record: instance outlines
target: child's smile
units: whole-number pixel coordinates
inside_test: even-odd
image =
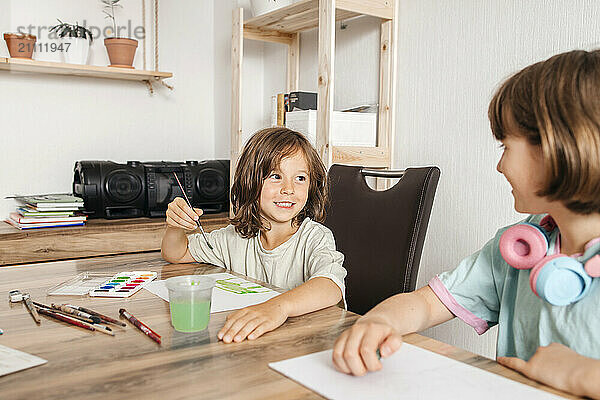
[[[295,203],[287,201],[283,201],[281,202],[274,202],[278,207],[286,209],[291,209]]]

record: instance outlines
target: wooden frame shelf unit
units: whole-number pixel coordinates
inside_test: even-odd
[[[139,81],[144,82],[156,82],[173,76],[171,72],[150,71],[102,66],[97,66],[70,64],[54,62],[15,58],[6,58],[0,57],[0,70],[15,72],[21,72],[45,74],[74,76],[98,78]]]
[[[394,115],[397,30],[398,28],[395,16],[397,0],[304,0],[293,4],[244,21],[242,7],[233,11],[232,50],[232,110],[231,145],[231,177],[233,177],[238,158],[242,147],[242,95],[243,39],[247,39],[284,44],[288,46],[287,69],[287,92],[298,90],[299,66],[299,36],[302,31],[318,28],[318,92],[316,148],[328,168],[334,163],[360,165],[375,168],[390,168],[395,131]],[[377,147],[332,146],[330,142],[330,134],[332,130],[335,46],[335,22],[363,15],[381,18],[379,97],[378,126]]]

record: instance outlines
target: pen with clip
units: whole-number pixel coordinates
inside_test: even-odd
[[[189,200],[181,183],[175,172],[173,172],[174,175],[187,203],[189,207],[193,210],[193,208],[190,201]],[[201,224],[199,220],[198,220],[197,224],[200,229],[203,236],[208,246],[212,251],[214,249],[213,248],[208,241],[208,240]]]
[[[131,314],[124,309],[122,307],[119,311],[119,314],[124,317],[129,321],[136,327],[153,340],[159,344],[161,344],[161,336],[159,335]]]

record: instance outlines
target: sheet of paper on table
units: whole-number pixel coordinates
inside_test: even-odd
[[[280,294],[271,289],[235,276],[229,273],[207,274],[218,281],[212,293],[211,309],[211,313],[240,309],[245,307],[262,303]],[[145,286],[145,289],[169,302],[168,291],[165,284],[165,280],[161,280],[151,282]]]
[[[15,372],[44,364],[48,361],[24,352],[0,345],[0,376],[6,375]]]
[[[423,399],[459,399],[463,400],[500,399],[525,399],[530,400],[563,398],[540,390],[406,343],[394,355],[382,360],[383,366],[382,370],[359,377],[351,376],[338,372],[333,366],[331,350],[268,364],[270,367],[291,379],[329,399],[342,399],[346,400],[361,399],[408,399],[412,400]]]

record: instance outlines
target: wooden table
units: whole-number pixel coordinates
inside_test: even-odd
[[[338,335],[356,320],[357,315],[334,306],[306,315],[289,319],[282,327],[254,341],[230,344],[223,344],[215,336],[224,323],[227,312],[212,314],[208,330],[195,334],[176,333],[171,326],[168,303],[144,290],[127,299],[109,299],[66,296],[46,296],[47,289],[85,271],[118,272],[135,269],[153,270],[160,273],[161,279],[184,274],[222,272],[221,268],[197,264],[172,265],[164,262],[158,253],[133,254],[25,265],[0,268],[0,321],[4,334],[0,338],[0,344],[38,356],[49,361],[44,365],[0,377],[0,399],[106,399],[108,395],[119,394],[119,398],[172,399],[196,398],[207,399],[237,398],[246,400],[255,398],[294,399],[321,398],[317,394],[270,369],[267,363],[330,349]],[[41,326],[37,326],[23,305],[7,303],[7,291],[17,288],[30,293],[33,299],[46,304],[53,302],[72,302],[115,317],[122,306],[162,335],[163,343],[158,345],[134,327],[114,328],[117,336],[113,337],[97,332],[92,332],[41,316]],[[405,336],[407,342],[547,391],[563,394],[529,380],[491,360],[417,334]]]

